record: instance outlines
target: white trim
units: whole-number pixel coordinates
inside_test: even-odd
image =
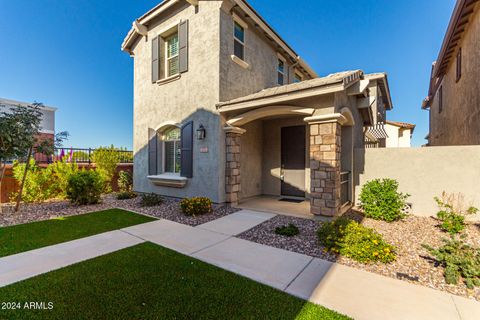
[[[24,107],[28,107],[32,105],[32,103],[29,103],[12,100],[8,99],[0,98],[0,105],[13,106],[17,106],[19,105]],[[54,112],[58,110],[58,108],[44,105],[41,107],[39,107],[39,109],[45,111],[49,111]]]
[[[137,21],[134,21],[132,25],[135,30],[139,35],[146,36],[148,35],[148,30],[146,26],[141,24]]]
[[[250,67],[250,65],[246,62],[238,57],[234,55],[231,55],[231,59],[240,66],[245,69],[249,69]]]
[[[226,134],[227,133],[233,133],[241,135],[245,133],[246,131],[245,129],[228,125],[223,128]]]
[[[234,56],[240,60],[245,62],[246,58],[246,29],[240,20],[235,19],[235,17],[234,16],[233,23],[233,56]],[[235,32],[235,23],[239,24],[244,30],[243,31],[243,37],[244,39],[242,40],[236,37]],[[235,41],[236,41],[242,45],[243,53],[243,59],[235,55]]]
[[[165,75],[167,77],[163,79],[171,78],[175,77],[180,74],[180,69],[179,62],[180,64],[179,55],[180,50],[179,45],[179,39],[178,28],[177,31],[169,35],[165,39],[165,50],[164,54],[165,58],[164,64],[165,70]],[[178,45],[177,54],[170,57],[168,57],[169,41],[167,41],[174,37],[176,35],[178,43]],[[178,56],[178,72],[174,74],[170,75],[168,75],[170,71],[169,68],[169,61],[174,59],[177,58]]]
[[[155,175],[150,175],[146,177],[154,184],[154,185],[166,187],[180,188],[184,188],[188,180],[187,178],[183,177],[182,178],[179,174],[163,173],[165,174]]]
[[[311,108],[305,108],[293,106],[285,105],[281,105],[277,106],[270,106],[252,110],[239,115],[233,117],[226,122],[230,126],[242,126],[252,121],[263,118],[271,116],[282,115],[299,115],[310,116],[314,113],[315,109]]]
[[[158,79],[156,83],[159,85],[165,84],[171,82],[172,82],[181,78],[181,73],[178,73],[178,74],[165,78],[159,80]]]
[[[248,24],[241,18],[235,13],[233,11],[232,16],[233,20],[243,27],[245,30],[249,28]]]
[[[199,4],[199,0],[186,0],[187,2],[194,6],[198,6]]]
[[[278,57],[277,64],[277,84],[281,86],[287,84],[288,84],[288,79],[286,79],[286,71],[287,65],[286,60],[282,59],[279,55]],[[279,74],[283,75],[282,76],[282,83],[279,83],[278,78]],[[284,63],[283,64],[283,71],[280,71],[280,62]]]
[[[330,114],[322,115],[308,117],[304,118],[304,121],[310,123],[308,124],[323,123],[333,123],[337,122],[341,124],[342,125],[347,122],[347,118],[341,114],[339,113],[334,113]]]

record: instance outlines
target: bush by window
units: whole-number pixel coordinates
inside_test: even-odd
[[[121,192],[130,192],[132,191],[133,183],[133,179],[132,174],[128,171],[123,171],[123,170],[119,172],[117,181],[118,187]]]
[[[356,261],[363,263],[381,262],[386,263],[392,262],[396,259],[395,248],[384,240],[382,236],[373,229],[364,226],[352,220],[345,218],[340,218],[332,222],[323,223],[317,232],[320,243],[329,251],[351,258]]]
[[[162,204],[164,200],[163,199],[161,196],[153,193],[149,193],[151,194],[142,194],[141,197],[141,206],[145,207],[149,207],[158,206]]]
[[[410,195],[398,192],[398,181],[391,179],[376,179],[366,183],[363,187],[359,196],[361,204],[361,207],[364,211],[365,216],[378,220],[383,220],[389,222],[395,221],[404,218],[405,214],[401,211],[406,205],[406,200]]]
[[[184,213],[189,216],[193,216],[206,214],[212,212],[212,202],[209,198],[201,197],[196,197],[194,198],[186,199],[182,200],[180,205],[183,212]]]

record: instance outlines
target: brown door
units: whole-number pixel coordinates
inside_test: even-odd
[[[293,126],[291,127],[283,127],[281,130],[281,195],[289,197],[305,197],[305,168],[306,146],[306,126]]]

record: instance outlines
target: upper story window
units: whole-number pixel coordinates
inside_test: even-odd
[[[234,21],[234,56],[238,57],[239,59],[244,60],[245,56],[245,29],[241,24],[236,21]]]
[[[165,49],[166,49],[165,70],[167,70],[167,78],[179,74],[179,42],[178,31],[176,33],[172,35],[165,39],[165,44],[166,42]]]
[[[282,59],[278,59],[278,65],[277,69],[278,77],[277,83],[280,85],[283,85],[285,81],[285,63]]]
[[[460,80],[462,72],[462,50],[463,49],[459,48],[456,58],[456,80],[457,82]]]
[[[298,83],[302,81],[303,81],[303,77],[300,73],[296,72],[295,75],[294,79],[294,83]]]
[[[181,20],[178,25],[170,28],[162,32],[151,40],[152,49],[151,60],[152,82],[161,84],[180,77],[180,74],[188,71],[188,65],[189,61],[188,56],[188,20]]]
[[[163,137],[164,147],[164,172],[169,173],[180,173],[181,165],[181,131],[179,127],[175,127],[170,129],[165,132]]]

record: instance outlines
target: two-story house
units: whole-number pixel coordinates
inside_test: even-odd
[[[351,203],[353,192],[350,175],[353,171],[353,150],[364,146],[366,128],[376,125],[379,118],[385,118],[384,111],[392,108],[387,78],[384,73],[368,75],[359,70],[341,72],[320,78],[245,0],[165,0],[135,21],[121,48],[130,54],[134,63],[134,189],[139,192],[152,192],[166,196],[179,197],[207,196],[217,203],[235,203],[264,195],[281,199],[309,200],[311,213],[332,216]]]
[[[480,0],[457,0],[452,16],[437,59],[432,66],[428,96],[423,102],[422,108],[429,110],[430,131],[427,137],[429,146],[468,145],[476,145],[480,144],[480,51]]]

